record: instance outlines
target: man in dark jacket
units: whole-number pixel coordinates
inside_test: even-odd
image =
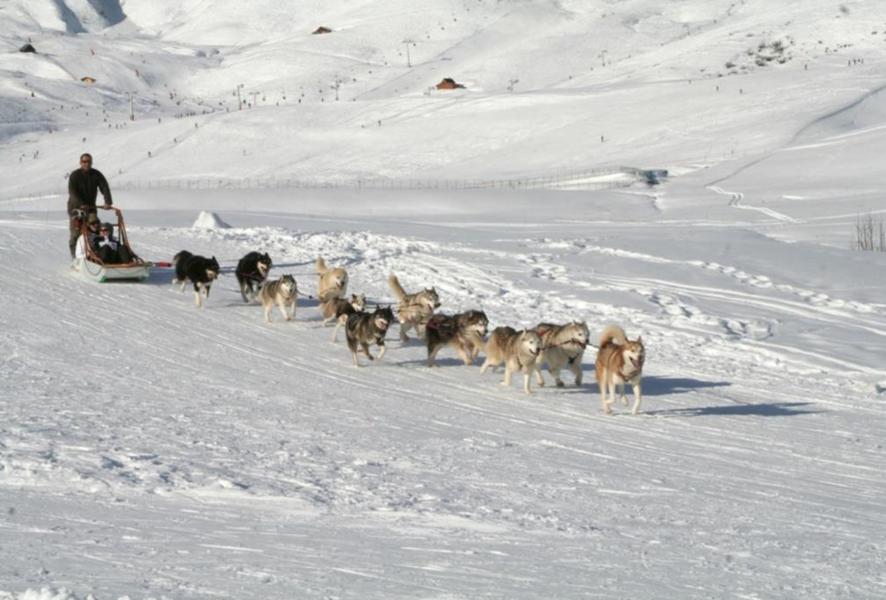
[[[112,199],[107,180],[100,171],[92,168],[92,156],[86,153],[80,156],[80,168],[72,172],[69,177],[68,187],[69,195],[67,208],[70,219],[70,231],[69,248],[73,260],[75,253],[76,242],[80,232],[80,219],[76,218],[75,211],[84,211],[80,218],[96,212],[96,203],[97,193],[101,191],[104,201],[104,208],[112,206]]]

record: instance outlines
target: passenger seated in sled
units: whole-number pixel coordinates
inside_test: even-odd
[[[98,230],[98,235],[91,242],[96,256],[105,264],[125,264],[131,262],[133,258],[127,247],[114,237],[113,232],[113,226],[109,223],[102,223]]]

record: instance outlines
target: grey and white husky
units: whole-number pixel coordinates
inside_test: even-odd
[[[377,357],[380,361],[386,352],[385,339],[388,329],[394,318],[393,312],[390,307],[377,307],[372,313],[366,312],[356,312],[348,316],[345,327],[347,342],[355,366],[360,366],[357,356],[358,345],[370,360],[375,360],[369,350],[369,344],[375,344],[382,349]]]
[[[264,284],[259,292],[259,296],[264,310],[265,322],[270,323],[270,314],[274,304],[278,306],[285,320],[289,321],[295,318],[298,292],[296,281],[292,275],[287,274],[282,276],[278,279]]]
[[[499,327],[493,330],[486,345],[486,358],[480,372],[484,374],[488,367],[497,367],[504,362],[505,368],[505,374],[501,385],[510,387],[513,374],[518,371],[522,371],[524,379],[524,390],[526,394],[531,394],[530,385],[532,371],[534,370],[541,346],[541,338],[535,330],[517,331],[510,327]]]
[[[417,336],[422,338],[426,335],[423,330],[426,323],[433,314],[435,309],[440,307],[439,295],[434,287],[424,289],[416,293],[407,293],[404,289],[395,275],[391,274],[388,279],[389,285],[399,303],[397,311],[400,324],[400,339],[405,342],[409,340],[407,332],[410,328],[414,328]]]
[[[326,326],[335,320],[335,327],[332,338],[333,343],[337,341],[337,335],[340,328],[345,325],[350,314],[362,312],[366,305],[365,295],[361,295],[351,294],[350,299],[342,298],[333,298],[320,304],[321,313],[324,317],[323,325]]]
[[[589,331],[586,323],[576,321],[563,325],[559,325],[548,323],[540,323],[535,329],[542,341],[541,351],[535,364],[536,380],[539,386],[544,386],[544,379],[541,372],[542,365],[547,363],[549,372],[553,376],[557,387],[563,387],[564,383],[560,377],[560,372],[563,368],[567,368],[574,374],[576,386],[581,386],[582,380],[582,363],[583,355],[589,341]]]

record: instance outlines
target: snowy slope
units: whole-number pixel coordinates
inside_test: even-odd
[[[430,196],[379,200],[375,217],[361,210],[371,195],[310,194],[299,197],[301,207],[280,211],[285,195],[217,193],[131,199],[134,207],[161,202],[162,210],[130,210],[134,242],[144,255],[165,260],[182,247],[220,257],[225,274],[202,312],[159,271],[146,285],[98,286],[67,274],[60,260],[66,232],[57,219],[38,212],[9,212],[0,227],[4,256],[2,300],[4,424],[0,430],[4,539],[9,544],[0,575],[0,588],[14,591],[47,585],[105,597],[437,597],[441,598],[632,597],[878,597],[882,589],[883,481],[882,366],[886,320],[882,283],[854,288],[872,264],[867,256],[852,269],[843,250],[783,244],[736,225],[660,219],[644,198],[624,196],[622,206],[600,222],[613,198],[560,193],[452,198]],[[529,326],[541,320],[586,319],[594,333],[614,320],[649,344],[645,415],[604,417],[594,386],[536,389],[533,397],[496,385],[500,377],[460,366],[446,351],[440,369],[428,370],[421,346],[392,341],[384,362],[354,369],[343,344],[333,345],[312,300],[301,301],[295,323],[262,324],[260,307],[242,305],[231,271],[240,255],[255,247],[273,254],[276,274],[293,273],[306,294],[315,290],[310,266],[316,254],[349,268],[353,288],[376,302],[391,302],[384,276],[396,271],[409,289],[435,283],[447,310],[482,307],[495,325]],[[213,207],[233,229],[190,229],[198,208]],[[530,224],[515,215],[542,201],[559,217]],[[29,248],[45,243],[60,250],[35,253]]]
[[[0,189],[3,195],[56,190],[78,153],[91,149],[107,173],[122,182],[204,177],[293,177],[331,181],[360,177],[507,177],[548,174],[612,164],[690,169],[732,158],[749,159],[787,143],[815,118],[848,104],[881,87],[886,18],[872,3],[847,3],[845,14],[828,1],[806,2],[802,9],[774,7],[759,0],[674,3],[664,10],[652,2],[478,2],[437,0],[417,10],[411,2],[303,2],[292,8],[277,2],[251,2],[247,11],[235,2],[127,2],[118,8],[127,17],[104,29],[92,25],[79,35],[61,34],[63,17],[53,16],[47,4],[12,2],[2,8],[5,25],[0,32],[8,50],[0,58],[4,98],[1,161],[20,164],[20,178]],[[466,83],[467,90],[428,90],[444,76]],[[14,51],[29,36],[39,53],[26,56]],[[319,23],[334,28],[330,35],[310,35]],[[238,112],[236,89],[243,101],[256,107]],[[78,81],[88,75],[98,80],[91,88]],[[128,121],[130,92],[137,120]],[[413,40],[407,66],[405,39]]]

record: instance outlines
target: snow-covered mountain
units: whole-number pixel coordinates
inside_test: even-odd
[[[1,5],[2,162],[18,163],[22,181],[4,186],[4,194],[56,188],[78,152],[91,149],[104,169],[122,182],[229,177],[292,178],[333,181],[357,178],[457,178],[538,176],[617,164],[683,170],[783,147],[815,119],[859,100],[880,85],[879,69],[886,44],[886,17],[875,3],[814,1],[782,6],[759,0],[648,2],[430,0],[420,5],[408,0],[327,2],[218,1],[86,2],[35,0]],[[438,90],[433,86],[447,76],[467,86],[463,90]],[[29,38],[37,50],[36,55],[17,52]],[[838,132],[858,130],[858,124],[842,121]],[[328,35],[311,34],[320,25],[333,29]],[[129,121],[131,95],[135,120]]]
[[[385,598],[879,598],[883,595],[886,357],[886,254],[851,249],[859,218],[886,216],[881,158],[886,151],[886,12],[879,2],[724,0],[305,0],[0,0],[0,600]],[[582,361],[583,385],[533,387],[532,397],[442,350],[439,369],[429,369],[421,342],[401,343],[394,324],[384,360],[355,369],[345,345],[320,324],[313,264],[317,256],[349,270],[351,292],[365,293],[372,306],[395,302],[386,277],[395,272],[409,291],[435,285],[445,312],[482,308],[494,327],[586,320],[593,337]],[[65,178],[86,150],[109,179],[135,250],[149,261],[168,261],[181,249],[218,257],[222,272],[202,310],[171,286],[172,272],[159,266],[143,284],[98,284],[68,269]],[[595,339],[613,321],[647,343],[643,414],[603,416],[594,375]],[[243,303],[233,272],[241,256],[254,249],[272,254],[272,277],[292,273],[301,293],[295,321],[264,323],[260,306]],[[636,181],[636,168],[666,168],[671,175],[658,187]],[[436,90],[445,77],[465,88]]]

